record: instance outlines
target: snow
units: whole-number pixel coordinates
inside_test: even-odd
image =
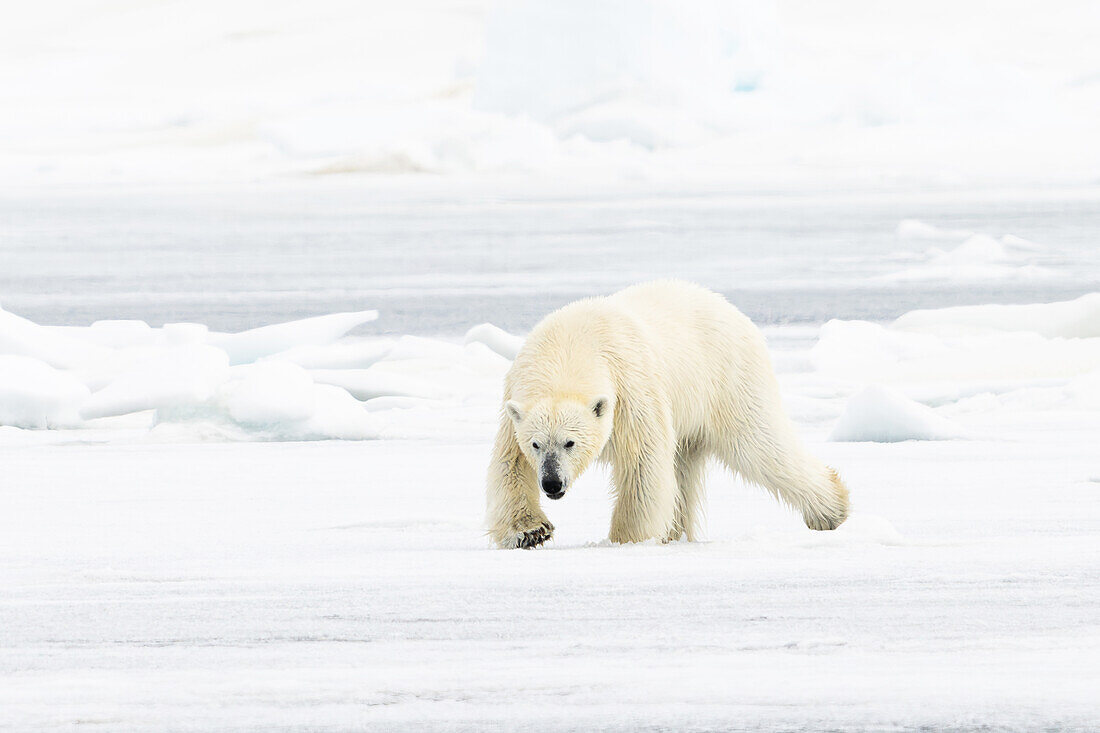
[[[1100,516],[1084,434],[1070,442],[1032,430],[1025,450],[1015,441],[876,444],[821,443],[811,437],[811,448],[840,469],[853,488],[856,512],[836,533],[812,533],[760,491],[711,472],[708,543],[615,547],[602,544],[610,511],[604,473],[587,476],[568,501],[550,505],[558,538],[543,551],[489,551],[480,525],[485,442],[391,441],[221,445],[45,445],[4,450],[6,471],[20,486],[0,493],[0,628],[4,629],[0,707],[13,730],[53,730],[95,720],[105,727],[142,729],[487,730],[534,720],[544,730],[679,728],[764,730],[905,727],[1087,730],[1097,718],[1096,522]]]
[[[1100,19],[1094,2],[1069,0],[1051,8],[1017,0],[990,6],[937,1],[898,4],[889,14],[855,0],[828,5],[796,0],[768,2],[578,0],[418,0],[406,3],[298,2],[165,4],[144,0],[120,5],[63,0],[47,4],[21,3],[0,30],[0,92],[19,113],[0,120],[0,172],[13,186],[298,178],[315,181],[345,175],[431,174],[465,179],[528,176],[567,181],[735,182],[760,188],[840,184],[858,187],[896,183],[944,185],[1082,184],[1095,181],[1100,155],[1091,141],[1100,122],[1095,35]]]
[[[393,369],[380,365],[379,367],[360,370],[351,369],[343,370],[312,370],[310,374],[315,382],[341,387],[357,399],[364,401],[382,397],[411,397],[442,398],[448,394],[446,389],[428,380],[404,374],[401,368]]]
[[[961,334],[980,334],[1022,332],[1036,333],[1047,338],[1061,338],[1084,339],[1100,337],[1100,293],[1091,293],[1071,301],[1051,303],[1012,305],[988,305],[913,311],[902,316],[893,323],[895,328],[914,332],[950,330]]]
[[[835,379],[876,379],[884,383],[924,385],[1007,384],[1070,378],[1096,370],[1100,363],[1100,340],[1095,337],[1069,338],[1050,336],[1026,328],[1026,320],[1013,321],[1013,311],[1004,314],[1000,305],[952,309],[908,313],[891,326],[861,321],[831,321],[822,326],[820,340],[810,349],[809,357],[815,368]],[[977,332],[966,321],[971,318],[979,322],[1007,325],[1007,331],[989,330]],[[1040,331],[1059,330],[1058,323],[1039,327]],[[1030,306],[1012,306],[1022,308],[1025,313]]]
[[[0,354],[0,424],[14,427],[42,429],[80,424],[77,407],[88,398],[90,393],[87,387],[70,375],[36,359],[20,355]]]
[[[485,323],[456,338],[357,334],[373,311],[315,317],[229,334],[192,323],[153,327],[136,319],[52,328],[0,313],[0,447],[8,483],[0,489],[0,664],[2,721],[16,730],[54,730],[90,723],[126,729],[486,730],[531,720],[545,730],[910,728],[1087,730],[1100,714],[1092,691],[1100,669],[1094,609],[1100,601],[1096,440],[1100,424],[1100,337],[1092,329],[1097,294],[1065,302],[920,310],[891,322],[843,320],[766,328],[787,407],[812,451],[837,468],[853,492],[852,517],[836,532],[814,533],[764,492],[712,467],[709,474],[707,541],[615,547],[605,540],[611,506],[605,468],[586,473],[568,500],[547,506],[558,533],[548,546],[532,552],[492,551],[482,531],[483,475],[498,414],[500,381],[523,337]]]
[[[322,345],[305,345],[295,346],[264,358],[291,362],[308,369],[337,369],[366,368],[387,356],[393,346],[392,340],[384,339],[347,337],[336,342]]]
[[[361,312],[331,314],[287,323],[265,326],[234,334],[213,334],[209,340],[214,345],[224,350],[229,356],[231,364],[243,364],[290,349],[329,344],[356,327],[378,318],[378,311],[363,311]]]
[[[474,109],[525,117],[547,125],[563,140],[579,137],[598,143],[623,141],[648,149],[689,145],[703,141],[712,134],[709,129],[734,103],[731,92],[755,84],[774,51],[777,36],[775,8],[706,0],[688,6],[663,0],[580,2],[573,0],[551,3],[525,0],[494,5],[488,14],[484,56],[476,77]],[[560,41],[568,36],[568,50]]]
[[[829,435],[829,440],[844,442],[870,441],[887,443],[909,440],[944,440],[966,437],[965,431],[936,413],[933,409],[909,399],[896,391],[873,384],[849,398],[839,419]]]
[[[514,360],[523,344],[523,339],[516,337],[489,323],[484,323],[470,329],[465,335],[464,344],[481,343],[499,355],[509,360]]]
[[[69,368],[102,357],[106,353],[101,349],[71,337],[64,332],[43,327],[0,308],[0,353],[25,356],[36,359],[58,368]]]
[[[353,439],[384,437],[443,437],[454,433],[491,435],[501,380],[523,339],[487,322],[469,329],[462,341],[409,335],[392,338],[348,333],[378,318],[374,309],[313,317],[226,334],[195,323],[167,324],[156,329],[139,320],[98,321],[89,326],[45,327],[0,310],[0,343],[6,400],[0,424],[24,428],[64,428],[129,431],[141,425],[161,436],[179,434],[214,440]],[[911,311],[891,323],[834,319],[811,331],[815,340],[776,354],[789,409],[799,421],[830,428],[833,441],[945,439],[980,435],[995,412],[1091,408],[1100,401],[1099,293],[1090,293],[1071,301],[1022,305],[983,305]],[[789,329],[775,331],[782,341]]]
[[[219,384],[229,377],[229,359],[225,351],[205,344],[169,345],[156,350],[137,360],[105,386],[86,399],[80,407],[80,415],[86,419],[123,415],[141,411],[194,405],[210,398]]]
[[[93,2],[14,3],[0,29],[0,131],[0,730],[215,730],[1095,730],[1098,724],[1100,565],[1100,251],[1098,247],[1100,7],[1096,2],[904,3],[697,0],[514,0]],[[686,277],[723,292],[765,329],[787,409],[811,451],[838,469],[852,490],[852,516],[836,532],[814,533],[764,492],[710,467],[706,542],[612,546],[607,470],[593,468],[565,501],[548,505],[556,539],[536,552],[493,552],[483,534],[484,479],[505,373],[536,318],[569,301],[656,277]]]

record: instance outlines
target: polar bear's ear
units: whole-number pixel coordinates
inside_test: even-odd
[[[514,423],[519,424],[524,419],[524,412],[521,406],[514,400],[510,400],[505,403],[505,411]]]
[[[589,406],[590,408],[597,418],[602,417],[607,410],[610,401],[608,396],[600,395],[595,398],[591,401]]]

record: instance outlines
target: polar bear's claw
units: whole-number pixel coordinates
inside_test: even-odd
[[[554,527],[548,521],[532,529],[518,534],[516,540],[516,546],[519,548],[528,549],[536,547],[542,544],[551,538]]]

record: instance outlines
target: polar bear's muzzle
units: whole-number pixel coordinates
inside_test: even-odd
[[[564,486],[559,479],[545,478],[542,481],[542,489],[549,499],[556,500],[564,496],[565,490]]]
[[[543,492],[550,500],[556,500],[564,496],[567,486],[556,455],[550,454],[543,462],[539,471],[539,481]]]

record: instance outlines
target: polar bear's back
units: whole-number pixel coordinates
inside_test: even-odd
[[[638,284],[606,297],[579,300],[549,315],[530,333],[505,383],[509,395],[533,396],[551,393],[595,394],[605,389],[592,367],[613,353],[617,362],[639,366],[645,378],[660,381],[663,393],[670,395],[677,427],[684,432],[702,428],[707,416],[728,403],[746,377],[757,381],[771,372],[763,337],[747,317],[719,295],[697,285],[683,281],[669,280]]]
[[[749,319],[720,295],[693,283],[671,280],[645,283],[627,288],[607,298],[608,304],[617,307],[630,314],[646,327],[646,338],[657,353],[668,358],[687,360],[695,372],[706,368],[717,358],[715,366],[725,369],[731,366],[728,361],[764,349],[762,335]]]
[[[654,329],[656,336],[668,336],[675,341],[678,336],[706,336],[728,334],[732,331],[756,330],[745,316],[720,295],[694,283],[676,280],[660,280],[632,286],[607,297],[608,303],[623,308]]]
[[[770,361],[762,334],[749,319],[720,295],[692,283],[670,280],[646,283],[628,288],[609,297],[608,302],[631,314],[645,326],[646,340],[662,366],[658,371],[672,400],[681,430],[689,430],[705,421],[704,414],[710,414],[723,403],[744,393],[744,381],[755,383],[772,376]]]

